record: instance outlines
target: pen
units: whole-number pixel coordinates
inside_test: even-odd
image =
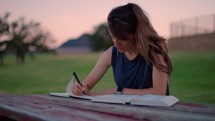
[[[83,86],[75,72],[73,72],[73,74],[75,77],[78,83],[82,86]],[[86,95],[85,91],[83,91],[83,94]]]

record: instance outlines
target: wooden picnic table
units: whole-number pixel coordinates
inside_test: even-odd
[[[179,102],[171,107],[160,107],[140,106],[126,105],[116,104],[98,103],[87,100],[72,98],[54,97],[54,96],[39,94],[26,94],[22,95],[6,94],[0,94],[0,121],[17,121],[15,120],[22,121],[104,121],[108,120],[113,121],[136,121],[140,120],[149,121],[215,121],[215,107],[212,105],[208,105],[188,103]]]

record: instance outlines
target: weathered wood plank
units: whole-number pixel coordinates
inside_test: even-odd
[[[213,105],[196,104],[191,103],[187,103],[179,102],[178,104],[170,108],[171,109],[173,110],[186,111],[194,113],[201,113],[215,115],[215,106]]]
[[[168,116],[170,118],[172,117],[177,118],[177,116],[180,120],[189,118],[187,119],[189,120],[193,118],[193,119],[198,120],[202,120],[202,117],[208,117],[209,120],[211,115],[213,117],[210,119],[214,119],[215,112],[215,108],[212,106],[203,105],[199,104],[192,104],[192,105],[188,103],[179,103],[176,105],[172,107],[154,107],[138,106],[120,105],[116,105],[100,103],[100,105],[97,103],[93,103],[88,101],[87,100],[86,105],[83,101],[81,105],[85,105],[80,107],[87,107],[91,108],[96,106],[101,108],[97,108],[94,110],[99,110],[103,108],[107,109],[106,110],[106,112],[111,112],[116,114],[118,113],[126,115],[129,115],[138,118],[143,119],[150,116],[152,113],[152,117],[154,118],[156,114],[158,118],[160,118]],[[77,105],[73,105],[76,106],[78,105],[78,102],[74,102],[76,101],[78,100],[71,100],[69,101],[73,101],[73,103],[77,103]],[[170,116],[167,115],[171,114],[170,115]],[[166,120],[166,118],[163,119]]]
[[[4,96],[4,99],[0,98],[0,110],[4,110],[0,112],[1,115],[5,115],[12,118],[16,120],[20,120],[25,121],[30,120],[35,121],[39,120],[58,121],[56,120],[63,121],[71,120],[78,121],[101,121],[105,120],[110,119],[114,121],[134,121],[139,119],[136,119],[124,116],[110,114],[96,111],[88,110],[84,110],[79,108],[71,107],[67,107],[59,105],[53,105],[53,103],[49,102],[48,101],[35,96],[29,98],[25,96],[16,96],[16,98],[13,97],[15,96]]]
[[[214,106],[203,105],[187,103],[179,103],[171,107],[153,107],[141,106],[121,105],[113,104],[97,103],[86,100],[77,99],[69,98],[55,97],[47,95],[37,95],[33,94],[29,95],[20,95],[0,94],[0,115],[5,115],[14,119],[25,120],[25,118],[32,120],[62,120],[60,121],[67,120],[96,120],[100,121],[105,120],[117,121],[124,120],[122,121],[141,120],[151,120],[151,121],[155,120],[166,121],[171,120],[189,121],[193,120],[197,121],[208,120],[215,121],[215,110]]]

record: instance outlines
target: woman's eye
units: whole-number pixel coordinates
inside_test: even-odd
[[[114,40],[116,40],[116,38],[114,37],[111,38]]]

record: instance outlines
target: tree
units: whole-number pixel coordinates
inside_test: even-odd
[[[112,40],[111,42],[111,38],[109,34],[108,28],[106,23],[104,24],[102,24],[98,26],[95,28],[95,32],[91,35],[90,36],[90,45],[93,51],[99,51],[109,48],[112,44],[113,46]]]
[[[9,31],[9,29],[8,18],[10,14],[9,13],[5,13],[2,17],[0,15],[0,65],[3,65],[4,61],[3,60],[3,54],[4,54],[7,42],[4,40],[1,39],[5,36],[3,35],[7,34]]]
[[[27,46],[25,42],[24,41],[28,34],[28,27],[29,27],[28,25],[24,23],[24,18],[21,18],[17,20],[12,22],[11,27],[10,33],[9,36],[10,40],[7,45],[9,50],[15,51],[16,54],[17,64],[22,64],[24,63],[25,55],[27,51]]]
[[[7,40],[2,41],[0,44],[0,49],[3,48],[1,52],[6,51],[14,52],[16,56],[17,65],[18,64],[23,64],[25,61],[25,55],[34,51],[46,51],[46,52],[50,50],[48,46],[49,43],[53,43],[55,41],[54,40],[50,33],[43,30],[38,22],[31,21],[28,23],[26,23],[24,17],[18,19],[13,21],[10,24],[7,20],[9,14],[4,15],[6,16],[1,17],[1,25],[5,25],[3,26],[1,26],[1,34],[7,36]],[[3,56],[1,56],[2,58],[3,61]],[[7,33],[7,34],[4,33],[8,32]]]
[[[8,44],[8,45],[12,51],[13,50],[15,49],[17,61],[17,64],[23,64],[25,60],[25,56],[27,52],[28,53],[34,51],[48,51],[49,49],[47,45],[47,41],[51,41],[51,35],[47,32],[43,32],[45,31],[41,29],[40,24],[33,21],[32,21],[27,24],[25,23],[24,18],[21,18],[16,21],[12,22],[11,30],[10,33],[11,39]]]

